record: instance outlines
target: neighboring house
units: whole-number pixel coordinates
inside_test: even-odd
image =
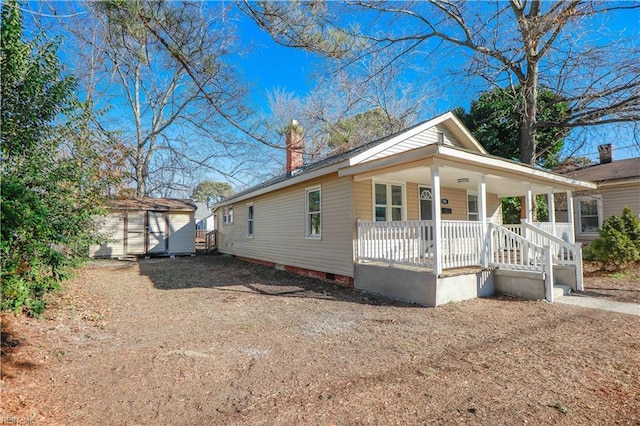
[[[205,202],[195,202],[196,208],[195,216],[196,226],[196,230],[203,231],[211,231],[215,230],[215,225],[214,216]]]
[[[99,258],[118,258],[132,256],[161,256],[190,255],[195,254],[195,205],[191,200],[160,198],[135,197],[123,199],[113,200],[109,203],[109,212],[104,219],[102,226],[102,233],[110,239],[106,244],[91,246],[89,252],[90,257]]]
[[[612,215],[620,216],[624,207],[629,207],[640,218],[640,157],[613,161],[613,147],[609,144],[599,146],[600,158],[600,163],[576,169],[575,167],[561,172],[565,176],[577,179],[594,182],[598,187],[592,190],[576,192],[573,199],[575,216],[574,220],[576,239],[581,242],[587,243],[597,238],[604,219]],[[566,202],[563,200],[558,203],[557,219],[562,220],[567,220],[567,213]]]
[[[555,223],[552,213],[551,223],[534,223],[531,217],[533,197],[537,194],[566,193],[571,200],[573,191],[593,190],[595,185],[489,155],[452,113],[447,113],[393,135],[308,165],[302,163],[302,138],[296,125],[290,126],[287,135],[287,173],[234,195],[216,204],[218,251],[246,259],[355,286],[360,289],[431,306],[501,292],[527,297],[553,299],[553,283],[564,282],[580,290],[582,281],[581,252],[573,243],[573,223]],[[525,196],[528,216],[523,225],[501,227],[501,197]],[[571,234],[568,242],[554,236]]]

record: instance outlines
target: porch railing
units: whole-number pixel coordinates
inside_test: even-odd
[[[579,244],[573,244],[543,230],[540,226],[524,223],[513,228],[518,231],[525,230],[526,238],[504,226],[490,222],[485,225],[481,222],[461,221],[440,221],[440,252],[439,259],[442,269],[481,265],[486,262],[490,266],[523,271],[544,272],[546,299],[553,302],[553,264],[576,265],[577,290],[582,290],[582,256]],[[436,269],[433,239],[433,221],[362,222],[358,219],[357,226],[357,262],[378,261],[391,265],[398,264]]]
[[[574,265],[576,269],[576,288],[579,292],[583,290],[583,264],[581,243],[573,243],[566,241],[562,238],[556,236],[534,225],[523,222],[522,226],[527,230],[527,238],[540,246],[549,246],[553,263],[559,265]]]
[[[357,253],[359,261],[378,261],[393,264],[399,264],[433,268],[432,249],[431,245],[433,221],[407,221],[385,222],[363,222],[358,220],[357,226],[358,240],[358,248]]]
[[[441,234],[442,265],[443,269],[462,267],[481,264],[482,250],[484,235],[484,228],[482,222],[464,221],[447,221],[441,221]]]
[[[563,240],[570,243],[575,243],[573,236],[574,235],[572,225],[571,223],[561,222],[557,222],[554,224],[550,222],[532,222],[531,225],[547,233],[554,235]],[[523,224],[504,224],[502,226],[519,235],[522,235]]]
[[[544,248],[526,239],[503,226],[493,223],[488,223],[489,257],[489,265],[519,270],[544,272],[545,257]]]
[[[377,261],[392,264],[434,268],[433,228],[433,221],[362,222],[358,221],[357,225],[358,235],[358,261]],[[477,265],[481,263],[483,240],[483,227],[481,222],[449,221],[441,221],[441,260],[443,269]]]

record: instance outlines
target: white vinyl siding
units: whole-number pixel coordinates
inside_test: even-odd
[[[168,215],[169,226],[168,233],[168,252],[171,254],[186,254],[195,253],[195,216],[193,212],[170,212]]]
[[[124,256],[124,235],[125,231],[124,224],[124,212],[114,212],[108,214],[105,218],[101,219],[102,223],[101,225],[100,234],[109,239],[109,241],[100,245],[92,245],[89,250],[89,257],[106,257],[108,258]]]
[[[395,144],[387,149],[372,156],[365,161],[369,161],[385,157],[425,146],[439,143],[447,146],[460,147],[465,148],[449,130],[447,127],[441,125],[432,127]]]
[[[108,243],[98,246],[91,246],[89,254],[92,257],[102,257],[117,258],[126,255],[165,254],[190,254],[195,253],[195,212],[167,212],[136,210],[125,211],[113,212],[108,215],[102,228],[104,232],[110,235]]]
[[[351,179],[334,175],[289,187],[250,199],[254,206],[256,214],[254,220],[256,232],[253,239],[246,239],[246,209],[237,209],[234,226],[221,227],[218,231],[219,252],[285,265],[353,277],[353,237],[355,222],[352,213],[351,188]],[[306,238],[306,206],[304,201],[307,188],[321,184],[321,223],[322,240],[314,240]]]
[[[636,217],[640,217],[640,190],[640,182],[637,182],[633,185],[628,185],[615,188],[607,188],[600,191],[602,197],[603,217],[605,218],[611,215],[615,215],[620,216],[624,208],[628,207],[635,213]]]
[[[146,247],[145,246],[146,235],[145,220],[147,212],[145,211],[126,211],[126,254],[133,255],[138,255],[145,254]]]

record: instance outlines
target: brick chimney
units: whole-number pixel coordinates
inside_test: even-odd
[[[289,174],[303,166],[303,156],[302,154],[303,150],[302,129],[297,120],[292,120],[291,124],[285,129],[286,147],[286,173]]]
[[[612,144],[604,144],[598,146],[600,164],[604,164],[611,163],[613,160],[613,148]]]

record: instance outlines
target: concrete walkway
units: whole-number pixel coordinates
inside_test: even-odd
[[[574,294],[570,294],[563,296],[554,298],[554,302],[568,304],[590,308],[604,310],[633,315],[640,316],[640,304],[632,303],[627,303],[602,299]]]

